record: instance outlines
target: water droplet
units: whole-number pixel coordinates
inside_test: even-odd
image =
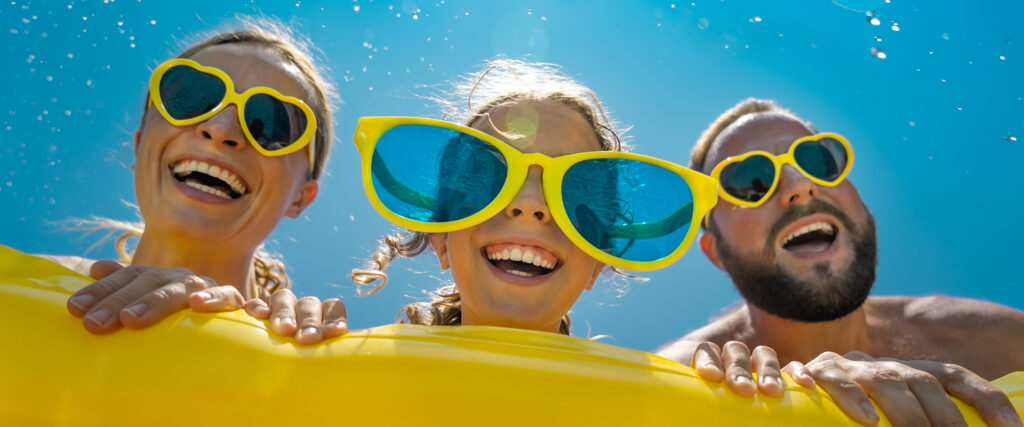
[[[52,82],[53,81],[53,77],[51,76],[46,76],[46,79],[48,82]]]
[[[886,53],[880,48],[876,47],[871,47],[871,55],[879,59],[886,59],[887,57]]]
[[[528,9],[527,12],[528,15],[532,15],[533,13],[532,9]]]
[[[35,58],[35,56],[30,54],[27,58],[26,61],[26,63],[31,63]]]
[[[72,112],[69,110],[65,110],[64,112],[65,116],[71,116]]]
[[[157,23],[157,21],[155,20],[150,20],[150,25],[156,25]]]
[[[779,32],[778,31],[777,36],[781,38],[785,36],[784,35],[782,32]]]
[[[1005,138],[1005,140],[1009,142],[1017,142],[1017,137],[1013,135],[1011,135]],[[10,128],[9,126],[8,129]]]
[[[916,127],[916,122],[914,121],[910,121],[909,124],[909,126],[914,127]]]
[[[958,106],[955,108],[959,111],[963,111],[963,107],[959,106]]]
[[[354,13],[355,12],[359,12],[360,11],[360,7],[359,5],[355,5],[353,8]]]
[[[539,18],[543,21],[546,21],[547,20],[546,16],[541,16],[541,18]]]
[[[418,20],[418,18],[419,18],[417,14],[413,14],[415,15],[412,15],[412,19],[414,20]]]
[[[891,27],[890,27],[893,32],[899,32],[901,29],[899,25],[896,21],[891,21]]]
[[[702,30],[707,29],[709,26],[709,21],[706,17],[702,17],[698,19],[698,22],[697,27]]]
[[[117,24],[117,26],[121,27],[122,25],[123,27],[124,22],[122,21],[118,21]]]
[[[66,55],[68,59],[72,59],[74,57],[73,53],[69,53]]]
[[[1006,59],[1007,58],[1003,55],[1000,55],[999,58],[1000,60],[1005,61]]]
[[[882,38],[878,36],[874,36],[874,40],[877,42],[882,42]]]
[[[950,37],[949,33],[943,33],[941,36],[942,39],[945,40],[950,40],[951,37]]]
[[[750,22],[762,22],[762,18],[760,16],[756,16],[752,18],[751,17]]]
[[[877,13],[873,11],[866,11],[865,13],[868,24],[869,23],[874,26],[878,26],[881,22],[879,18],[877,17]]]

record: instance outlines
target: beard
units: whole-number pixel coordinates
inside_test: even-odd
[[[773,315],[787,319],[802,322],[819,322],[835,320],[845,316],[860,307],[868,296],[874,283],[877,264],[877,244],[874,220],[869,212],[863,226],[857,227],[847,215],[832,205],[814,198],[810,203],[792,206],[784,212],[769,233],[766,245],[762,253],[753,255],[742,255],[723,241],[715,224],[710,220],[708,229],[717,240],[720,259],[738,290],[747,302]],[[773,243],[781,229],[793,221],[815,213],[824,213],[836,217],[850,233],[853,246],[854,256],[845,274],[832,274],[830,260],[813,264],[814,276],[812,280],[804,280],[786,271],[778,261]]]

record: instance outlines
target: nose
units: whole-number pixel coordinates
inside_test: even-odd
[[[201,138],[224,144],[229,147],[238,148],[242,148],[246,145],[241,143],[246,139],[239,124],[238,115],[238,111],[236,105],[231,105],[226,108],[214,116],[200,123],[196,127],[196,132]]]
[[[782,205],[787,207],[794,204],[805,203],[818,196],[818,186],[807,177],[790,165],[783,165],[781,173],[778,191]]]
[[[543,194],[542,171],[539,166],[532,166],[528,173],[527,178],[519,192],[510,204],[505,208],[505,212],[508,218],[512,219],[517,218],[534,219],[541,223],[549,223],[551,220],[551,215]]]

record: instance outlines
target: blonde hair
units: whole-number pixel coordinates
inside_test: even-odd
[[[316,180],[323,174],[333,141],[333,106],[340,104],[340,99],[334,87],[326,78],[327,70],[314,64],[310,41],[305,38],[301,38],[278,21],[262,17],[237,16],[230,29],[205,35],[198,41],[186,46],[177,58],[189,58],[207,47],[235,43],[251,43],[270,49],[297,68],[305,79],[312,96],[308,102],[317,119],[317,128],[314,138],[315,161],[309,179]],[[253,296],[258,296],[263,293],[292,287],[281,257],[270,254],[261,244],[256,250],[252,263],[254,283],[246,283],[246,292]],[[131,263],[133,252],[127,249],[127,240],[141,236],[146,225],[142,222],[119,221],[103,218],[94,218],[90,220],[74,220],[80,229],[93,231],[103,229],[111,230],[107,237],[118,231],[124,232],[114,241],[121,263]],[[149,105],[149,94],[147,93],[144,111]]]
[[[620,136],[624,131],[612,120],[594,92],[563,73],[556,65],[499,58],[487,62],[479,73],[465,75],[453,81],[451,90],[428,98],[440,106],[444,118],[470,126],[482,119],[490,120],[489,112],[498,107],[512,102],[529,101],[555,101],[575,109],[590,125],[604,151],[628,151],[628,145]],[[366,268],[352,270],[352,279],[359,287],[359,295],[371,295],[384,287],[389,279],[385,271],[396,256],[413,257],[420,254],[429,247],[430,234],[406,231],[384,236]],[[449,285],[434,291],[431,302],[418,302],[406,305],[400,313],[409,323],[429,325],[461,325],[461,298],[455,285]],[[568,335],[571,321],[567,313],[560,321],[559,332]],[[619,271],[613,268],[617,274],[634,277]]]
[[[704,171],[707,154],[713,142],[730,126],[745,116],[759,114],[772,113],[782,115],[794,119],[813,131],[814,127],[811,123],[797,116],[790,110],[780,106],[773,100],[752,98],[748,98],[741,101],[718,116],[699,137],[691,151],[689,168],[698,171]]]

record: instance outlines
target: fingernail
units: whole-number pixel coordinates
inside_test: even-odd
[[[745,376],[739,375],[733,377],[735,383],[739,384],[740,383],[750,383],[752,382],[750,378]]]
[[[90,321],[98,326],[105,326],[108,321],[112,318],[112,314],[110,310],[105,308],[103,308],[88,314],[84,319]]]
[[[125,309],[131,316],[135,318],[139,318],[148,308],[146,304],[142,303],[137,303]]]
[[[83,294],[70,298],[69,302],[74,306],[80,310],[86,311],[95,301],[95,298],[89,295]]]
[[[305,335],[315,335],[319,332],[316,328],[312,327],[307,327],[302,330],[302,334]]]
[[[327,325],[335,329],[344,329],[348,328],[346,322],[340,321],[334,321],[336,322],[331,322]]]
[[[779,384],[779,382],[777,378],[770,376],[764,376],[760,378],[763,384],[768,385],[775,384]]]
[[[864,415],[868,420],[875,421],[878,419],[878,414],[873,406],[870,402],[865,400],[866,401],[861,401],[861,408]]]
[[[204,291],[203,291],[195,293],[197,296],[204,301],[209,299],[212,298],[212,294],[208,292]]]
[[[1009,424],[1018,426],[1022,426],[1022,421],[1020,417],[1013,408],[1009,407],[1004,407],[1002,410],[1003,417]]]

